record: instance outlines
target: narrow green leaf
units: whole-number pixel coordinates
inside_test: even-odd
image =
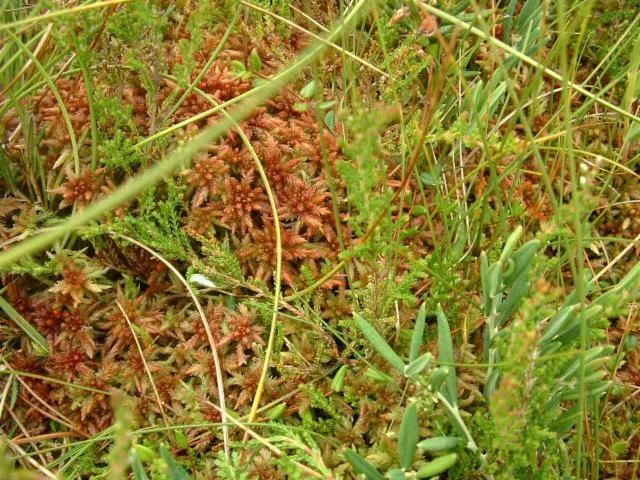
[[[393,381],[393,377],[390,376],[384,373],[379,370],[369,366],[365,372],[365,376],[377,382],[382,383],[389,383]]]
[[[434,370],[431,376],[430,381],[430,386],[434,392],[440,391],[442,385],[449,374],[451,367],[447,366],[441,366]]]
[[[550,340],[553,340],[555,336],[562,328],[569,319],[575,314],[576,306],[570,305],[561,308],[551,319],[546,326],[540,339],[540,343],[544,343]]]
[[[569,409],[559,416],[557,420],[550,425],[550,429],[558,434],[562,434],[566,432],[574,426],[578,421],[582,419],[582,415],[579,409],[579,405],[575,405]]]
[[[609,375],[609,372],[603,369],[600,369],[588,375],[584,378],[584,384],[587,385],[589,390],[592,390],[593,385],[595,382],[599,382]]]
[[[454,449],[458,447],[464,440],[458,437],[443,436],[441,437],[435,437],[423,440],[418,445],[423,451],[437,452]]]
[[[10,406],[13,409],[15,406],[19,393],[19,391],[20,385],[18,379],[14,377],[12,379],[12,388]]]
[[[597,346],[587,350],[584,354],[584,361],[587,365],[586,369],[593,360],[599,359],[598,363],[604,363],[606,360],[605,356],[609,354],[612,351],[602,346]],[[560,380],[565,381],[578,372],[582,361],[582,358],[577,358],[567,365]]]
[[[507,288],[511,287],[520,276],[526,275],[531,267],[533,259],[541,245],[541,242],[537,240],[531,240],[518,249],[511,258],[515,262],[515,266],[509,275],[505,275],[503,278],[504,283]]]
[[[140,444],[135,444],[132,451],[141,462],[145,463],[149,463],[153,461],[156,457],[155,453],[150,448]]]
[[[521,236],[523,232],[523,228],[519,225],[514,232],[512,232],[506,241],[504,246],[500,258],[500,262],[505,265],[507,261],[510,257],[514,249],[517,242]]]
[[[416,319],[415,325],[412,337],[410,349],[410,361],[414,361],[418,357],[421,345],[422,345],[424,336],[424,330],[426,315],[426,304],[423,302],[419,309]]]
[[[130,457],[131,457],[131,463],[133,475],[136,480],[150,480],[146,473],[143,466],[142,462],[136,450],[132,450]]]
[[[636,298],[640,293],[640,288],[637,287],[640,285],[640,262],[638,262],[614,288],[608,291],[597,299],[595,303],[603,305],[612,297],[614,298],[628,291],[629,297],[625,300],[629,302]],[[591,281],[589,285],[593,285]]]
[[[562,347],[562,343],[557,341],[556,341],[545,343],[541,350],[541,354],[540,356],[544,357],[558,352]]]
[[[355,320],[357,325],[365,337],[372,345],[377,352],[393,367],[404,375],[405,365],[401,359],[376,330],[358,313],[354,313]]]
[[[523,298],[529,291],[529,282],[527,276],[520,276],[514,283],[508,295],[500,305],[497,310],[498,314],[496,321],[496,327],[500,327],[507,321],[520,305],[520,303]]]
[[[0,295],[0,307],[5,313],[29,338],[35,351],[39,355],[49,355],[49,349],[48,344],[44,337],[18,312]]]
[[[321,111],[324,111],[329,109],[337,105],[337,101],[333,100],[332,101],[328,101],[318,104],[317,109]]]
[[[361,473],[365,475],[366,480],[384,480],[384,478],[378,470],[354,451],[350,449],[346,449],[343,454],[345,458],[357,472]]]
[[[417,473],[417,478],[421,479],[433,477],[442,473],[452,467],[456,463],[457,459],[457,454],[454,453],[446,455],[437,458],[423,466]]]
[[[412,403],[408,407],[403,417],[400,429],[398,443],[399,441],[399,462],[401,467],[405,469],[409,468],[413,462],[418,441],[419,441],[419,428],[416,403]]]
[[[342,391],[347,371],[347,366],[343,364],[338,370],[333,379],[331,383],[331,389],[336,392],[340,392]]]
[[[429,366],[433,358],[431,353],[428,352],[426,353],[410,363],[405,370],[405,376],[408,378],[416,376],[420,374],[425,368]]]
[[[601,316],[603,308],[600,304],[595,304],[590,306],[583,312],[581,316],[573,315],[565,322],[563,327],[556,333],[553,339],[564,345],[567,345],[578,339],[580,332],[581,321],[585,322],[593,328],[593,323],[598,320],[603,320],[606,322],[607,320]],[[573,305],[577,310],[577,304],[573,304]],[[594,329],[592,328],[592,333],[594,333]]]
[[[438,337],[439,353],[439,358],[445,364],[454,364],[455,360],[452,340],[449,323],[440,304],[437,304],[437,311]],[[457,405],[457,389],[456,368],[450,365],[450,370],[444,383],[442,393],[453,406]]]
[[[159,449],[160,454],[162,458],[166,463],[168,467],[167,476],[172,480],[191,480],[191,476],[187,472],[173,457],[163,444]]]
[[[268,411],[267,416],[270,420],[274,421],[282,417],[282,416],[285,412],[287,407],[286,403],[280,403]]]
[[[481,281],[483,292],[484,313],[486,317],[491,314],[491,307],[492,301],[489,289],[489,282],[490,284],[489,275],[489,267],[488,258],[485,252],[482,252],[481,257],[480,265],[481,277]]]
[[[607,391],[611,388],[612,382],[608,381],[600,382],[592,385],[586,393],[587,397],[592,397],[604,394]],[[560,395],[560,399],[564,401],[569,401],[578,400],[581,393],[577,390],[566,392]]]
[[[489,377],[486,381],[484,392],[486,399],[490,399],[493,394],[496,390],[501,376],[501,373],[499,369],[494,369],[491,373]]]
[[[249,58],[249,64],[251,68],[254,72],[258,72],[261,70],[262,64],[261,59],[258,53],[254,48],[250,53]]]

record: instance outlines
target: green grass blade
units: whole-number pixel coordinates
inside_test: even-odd
[[[421,8],[436,16],[468,31],[479,38],[488,42],[531,66],[544,72],[544,74],[556,80],[565,86],[576,91],[606,108],[619,114],[624,117],[636,122],[640,122],[640,118],[632,113],[610,102],[591,92],[585,88],[564,77],[559,73],[543,65],[529,56],[512,47],[466,22],[437,8],[425,3],[420,3]]]
[[[39,22],[47,22],[54,18],[71,15],[84,11],[125,3],[127,3],[132,0],[108,0],[103,2],[91,3],[72,8],[55,11],[40,15],[26,18],[11,22],[0,24],[0,31],[7,30],[26,25]]]
[[[28,323],[26,319],[18,312],[0,295],[0,307],[5,313],[30,339],[35,351],[39,355],[47,355],[50,353],[47,341],[32,325]]]

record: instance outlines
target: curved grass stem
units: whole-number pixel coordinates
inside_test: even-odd
[[[183,275],[168,261],[158,253],[149,247],[134,239],[126,235],[114,232],[110,232],[111,235],[119,237],[138,246],[146,251],[162,262],[179,280],[186,288],[195,305],[203,325],[212,353],[216,375],[216,381],[219,399],[221,414],[221,419],[223,423],[223,437],[225,453],[228,459],[230,457],[228,428],[226,424],[227,418],[222,371],[218,354],[214,339],[207,319],[203,309],[195,293]]]
[[[78,147],[70,116],[63,100],[51,76],[39,61],[34,53],[30,51],[22,41],[11,31],[6,32],[11,39],[30,59],[30,60],[46,81],[46,82],[57,102],[68,133],[74,158],[75,174],[80,176],[80,161]],[[52,29],[53,25],[49,24],[47,28],[48,33]],[[49,34],[46,32],[45,37]]]
[[[132,199],[141,191],[171,175],[184,161],[205,148],[208,144],[224,135],[234,125],[230,120],[238,122],[248,118],[256,108],[278,93],[282,87],[294,80],[299,73],[323,53],[327,48],[326,43],[316,42],[288,67],[267,82],[236,98],[236,103],[242,97],[242,103],[229,113],[230,118],[225,118],[205,129],[188,143],[178,148],[151,167],[138,174],[107,196],[87,207],[82,213],[67,218],[57,229],[53,229],[24,241],[5,251],[0,254],[0,270],[26,255],[37,252],[47,247],[57,240],[64,237],[67,232],[87,224]],[[343,34],[346,26],[351,25],[370,1],[360,0],[340,23],[333,29],[331,34],[325,38],[329,41],[333,41]],[[167,134],[166,131],[150,136],[155,138]],[[142,146],[142,142],[136,146]]]

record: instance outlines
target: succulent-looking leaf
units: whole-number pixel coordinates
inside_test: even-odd
[[[430,381],[430,386],[433,391],[440,391],[442,385],[449,374],[451,367],[447,366],[441,366],[435,369],[431,376]]]
[[[419,439],[419,428],[416,403],[412,403],[407,408],[403,417],[400,429],[398,442],[399,448],[399,462],[401,467],[405,469],[409,468],[412,464]]]
[[[318,104],[317,109],[321,111],[327,110],[337,105],[337,101],[333,100],[332,101],[328,101]]]
[[[449,323],[440,304],[438,304],[437,309],[438,336],[439,354],[440,361],[447,364],[454,364],[455,360]],[[456,368],[450,365],[450,370],[446,378],[442,389],[442,393],[453,406],[457,405],[457,389]]]
[[[623,440],[622,441],[618,441],[613,443],[611,446],[611,450],[614,454],[619,455],[623,454],[627,451],[628,447],[628,442]]]
[[[533,258],[541,246],[541,241],[533,239],[526,243],[522,246],[513,254],[511,258],[515,262],[515,266],[508,276],[504,276],[503,280],[506,287],[510,288],[520,276],[526,275],[531,267]]]
[[[418,357],[423,340],[426,315],[426,305],[424,302],[420,307],[416,319],[416,321],[412,337],[410,349],[410,362],[414,361]]]
[[[454,453],[446,455],[437,458],[432,461],[421,467],[417,473],[417,478],[421,479],[425,478],[429,478],[440,474],[452,467],[456,463],[457,459],[457,454]]]
[[[454,449],[458,447],[464,440],[458,437],[443,436],[441,437],[435,437],[423,440],[417,445],[423,450],[432,452],[436,452]]]
[[[514,231],[510,234],[505,243],[499,260],[502,264],[506,264],[507,261],[510,257],[514,249],[517,242],[523,233],[523,229],[521,225],[518,225]]]
[[[404,471],[402,469],[394,468],[389,470],[385,473],[385,477],[389,480],[406,480],[407,478]]]
[[[426,353],[410,363],[405,369],[405,376],[408,378],[413,377],[420,374],[431,362],[433,358],[432,354],[428,352]]]
[[[363,458],[354,451],[350,449],[346,449],[343,454],[345,458],[357,472],[361,473],[365,475],[366,480],[384,480],[384,478],[380,472],[376,468]]]
[[[216,284],[211,280],[205,276],[201,274],[194,274],[189,277],[189,283],[195,284],[206,288],[216,288]]]
[[[405,364],[401,359],[376,330],[358,313],[354,313],[355,320],[357,325],[365,337],[372,345],[377,352],[393,367],[400,372],[404,374]]]

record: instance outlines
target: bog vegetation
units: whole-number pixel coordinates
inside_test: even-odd
[[[0,9],[0,478],[185,479],[557,479],[638,478],[640,474],[640,391],[638,295],[640,291],[640,6],[636,0],[468,0],[214,1],[114,0],[77,2],[3,0]]]

